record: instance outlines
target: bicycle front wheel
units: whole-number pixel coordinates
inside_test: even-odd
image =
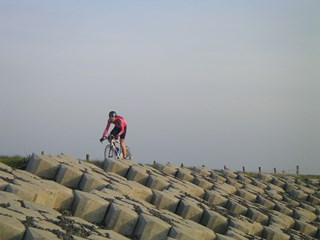
[[[116,159],[117,157],[117,156],[114,150],[109,143],[105,148],[104,155],[105,159],[107,158],[112,159]]]

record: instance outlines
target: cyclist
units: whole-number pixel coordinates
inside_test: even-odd
[[[114,111],[110,111],[109,114],[109,118],[106,127],[100,140],[101,144],[106,138],[108,131],[111,124],[114,124],[115,126],[111,132],[108,138],[109,142],[112,138],[116,138],[120,137],[120,144],[122,151],[123,155],[123,159],[126,159],[126,152],[125,139],[127,128],[127,124],[122,116],[116,115],[118,114]]]

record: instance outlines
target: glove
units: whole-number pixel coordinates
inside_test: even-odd
[[[105,137],[103,137],[101,138],[100,139],[101,144],[105,139]]]

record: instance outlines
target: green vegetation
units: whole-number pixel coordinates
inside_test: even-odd
[[[18,155],[12,156],[6,156],[0,155],[0,162],[5,164],[13,168],[23,169],[26,165],[29,160],[30,160],[31,156],[23,157]]]

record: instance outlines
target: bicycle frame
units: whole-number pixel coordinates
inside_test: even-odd
[[[104,154],[105,159],[106,158],[123,159],[122,154],[122,150],[120,146],[119,145],[119,141],[113,138],[111,139],[107,138],[109,144],[106,145]],[[132,154],[130,149],[127,145],[126,147],[127,152],[127,156],[129,156],[130,161],[132,157]]]

